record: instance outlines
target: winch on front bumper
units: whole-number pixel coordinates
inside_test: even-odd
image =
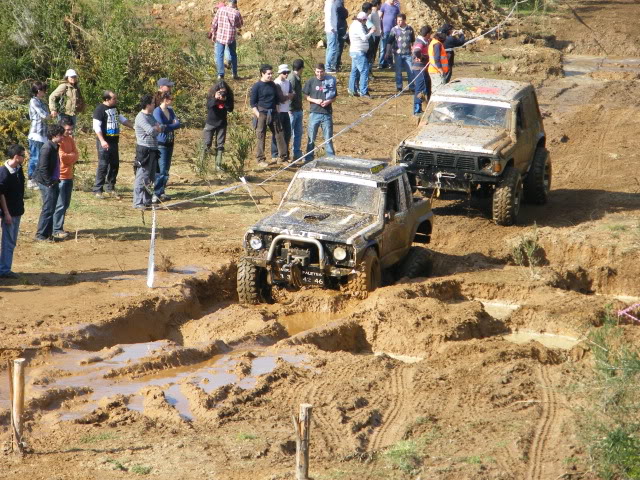
[[[269,273],[269,283],[273,285],[288,285],[298,288],[305,285],[312,285],[321,287],[332,286],[338,283],[339,279],[352,273],[355,262],[355,256],[352,248],[346,245],[337,243],[321,242],[317,239],[295,235],[287,235],[281,234],[272,239],[268,249],[261,252],[259,256],[245,257],[256,265],[267,269]]]
[[[423,188],[441,188],[445,190],[462,191],[466,192],[471,190],[472,185],[483,184],[495,184],[499,181],[502,168],[500,160],[494,157],[478,155],[466,152],[445,152],[414,150],[410,148],[400,148],[399,156],[412,174],[420,177]]]

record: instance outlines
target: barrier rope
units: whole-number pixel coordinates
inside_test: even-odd
[[[313,149],[279,169],[262,181],[255,185],[262,186],[276,178],[283,172],[304,161],[308,156],[313,154],[330,142],[356,127],[369,118],[376,112],[386,105],[406,92],[416,80],[416,76],[423,73],[428,66],[428,64],[414,75],[412,80],[402,89],[395,94],[387,98],[379,104],[369,111],[362,114],[353,122],[343,128],[328,139],[324,139],[324,141]],[[170,203],[162,203],[161,207],[167,210],[180,205],[234,191],[241,188],[250,188],[246,180],[240,180],[242,182],[210,193]],[[513,15],[518,5],[528,0],[517,0],[505,18],[495,26],[480,35],[469,40],[460,46],[447,49],[445,50],[450,51],[467,46],[480,40],[498,29],[506,23]],[[153,212],[152,230],[147,280],[147,285],[152,289],[153,281],[153,267],[152,260],[154,256],[155,243],[156,209],[154,205]]]

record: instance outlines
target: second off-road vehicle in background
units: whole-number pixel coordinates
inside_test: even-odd
[[[433,226],[433,217],[430,201],[424,198],[414,198],[405,167],[379,161],[339,157],[326,157],[311,162],[301,167],[292,180],[276,212],[260,221],[248,230],[244,239],[245,254],[238,263],[237,289],[240,302],[253,304],[272,301],[276,289],[297,289],[304,286],[340,289],[361,298],[382,284],[382,271],[395,266],[399,277],[427,276],[430,263],[429,253],[425,248],[411,246],[414,242],[429,243]]]
[[[417,129],[400,143],[395,153],[396,161],[406,165],[419,182],[419,188],[492,195],[492,212],[494,221],[500,225],[511,225],[516,223],[522,199],[537,204],[547,203],[551,184],[552,170],[551,162],[545,146],[546,138],[535,91],[530,83],[491,79],[463,78],[442,86],[434,93]]]

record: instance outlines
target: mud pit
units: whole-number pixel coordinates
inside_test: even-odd
[[[536,82],[554,169],[551,202],[546,207],[523,206],[521,225],[507,228],[494,226],[481,205],[442,197],[435,205],[436,222],[433,239],[435,277],[385,287],[361,303],[331,292],[303,291],[274,306],[244,307],[235,303],[233,258],[237,258],[242,230],[259,216],[252,201],[243,210],[235,204],[243,199],[222,197],[216,205],[199,204],[174,216],[161,216],[161,248],[170,249],[183,272],[157,275],[161,289],[144,291],[144,260],[148,246],[147,231],[103,227],[64,245],[65,254],[24,241],[15,253],[29,283],[0,285],[0,296],[14,307],[2,312],[0,358],[28,357],[27,438],[35,453],[22,459],[0,454],[0,478],[120,479],[147,466],[154,477],[172,479],[290,479],[294,463],[290,415],[301,402],[314,404],[310,469],[315,479],[514,479],[578,478],[589,466],[576,434],[573,409],[581,400],[566,386],[587,376],[592,358],[583,333],[603,321],[608,303],[615,310],[640,300],[638,219],[640,215],[637,176],[640,83],[637,79],[638,51],[637,4],[626,1],[610,4],[581,1],[578,13],[590,28],[600,28],[599,41],[607,50],[611,44],[620,58],[606,57],[588,30],[567,11],[545,21],[559,50],[573,42],[576,49],[562,55],[563,75],[540,79],[549,64],[530,77],[524,67],[508,77]],[[412,129],[411,97],[405,95],[361,128],[335,142],[340,153],[384,159],[403,131]],[[494,76],[489,60],[521,43],[516,34],[503,42],[481,43],[475,57],[460,53],[454,76]],[[511,247],[536,229],[543,263],[533,271],[510,260]],[[370,103],[343,95],[336,108],[336,125],[346,125],[370,109]],[[409,475],[385,453],[398,445],[417,449],[408,466],[419,474]],[[0,439],[8,439],[5,370],[0,381]],[[373,84],[374,95],[394,94],[392,77],[381,71]],[[611,23],[624,28],[631,41],[607,40]],[[32,233],[37,216],[24,220],[25,239]],[[177,154],[176,175],[189,170]],[[260,208],[275,208],[265,195]],[[51,310],[62,294],[70,300]],[[273,188],[276,199],[287,179]],[[109,205],[124,217],[126,208]]]

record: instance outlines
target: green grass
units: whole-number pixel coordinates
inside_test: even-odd
[[[419,442],[412,440],[404,440],[398,442],[389,448],[383,455],[396,467],[406,473],[412,473],[418,469],[422,462],[420,452],[420,446]]]
[[[152,470],[152,468],[148,466],[138,465],[136,464],[129,468],[129,472],[140,475],[148,475]]]
[[[249,433],[246,433],[242,432],[237,435],[237,439],[243,441],[251,440],[255,440],[259,437],[257,435]]]
[[[103,442],[109,440],[113,440],[119,437],[115,434],[110,432],[103,432],[105,433],[94,434],[90,434],[82,436],[78,441],[82,444],[91,444]]]

